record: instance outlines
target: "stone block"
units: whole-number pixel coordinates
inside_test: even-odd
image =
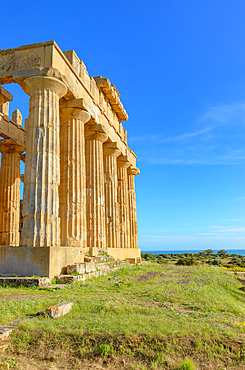
[[[0,341],[5,340],[10,334],[13,329],[14,328],[8,328],[0,327]]]
[[[72,274],[72,272],[76,271],[81,274],[84,274],[86,272],[85,263],[80,263],[78,264],[68,265],[67,268],[67,274]]]
[[[88,273],[96,271],[96,267],[94,262],[87,262],[89,263],[85,263],[86,274],[87,273]]]
[[[40,287],[48,284],[51,283],[52,279],[48,278],[41,278],[23,277],[0,277],[0,285],[3,286],[8,286],[6,285],[13,286],[18,286],[22,285],[28,287],[36,286]]]
[[[7,363],[0,363],[0,370],[6,370],[10,369],[10,365]]]
[[[55,279],[59,281],[59,282],[63,284],[72,283],[74,280],[74,276],[72,275],[57,275],[59,276],[55,276]]]
[[[71,311],[73,307],[73,302],[62,302],[62,303],[55,305],[49,307],[44,310],[50,317],[56,319],[70,312],[72,312]]]
[[[13,99],[13,95],[11,94],[5,89],[1,86],[0,87],[0,105],[1,105],[6,102],[8,101],[12,101]]]
[[[84,262],[91,262],[92,261],[92,257],[86,256],[84,256]]]
[[[90,250],[89,248],[91,256],[96,257],[98,256],[98,251],[99,251],[97,247],[90,247]]]
[[[60,275],[61,273],[65,273],[67,264],[82,263],[83,257],[80,253],[80,247],[66,247],[0,247],[0,275],[7,277],[8,276],[37,276],[44,277],[44,276],[52,278],[56,275]]]
[[[1,105],[0,106],[0,113],[2,113],[6,116],[8,117],[9,113],[9,102],[7,102]]]
[[[21,112],[17,109],[16,110],[12,112],[12,121],[16,123],[20,126],[22,126],[22,116]]]

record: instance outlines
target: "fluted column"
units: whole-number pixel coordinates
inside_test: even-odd
[[[105,196],[104,175],[103,152],[103,143],[107,140],[108,136],[104,132],[102,125],[87,125],[85,127],[85,134],[86,172],[87,202],[87,246],[89,247],[106,248],[105,216]]]
[[[61,246],[72,246],[87,247],[86,218],[86,182],[85,159],[85,148],[84,125],[90,118],[90,114],[83,110],[78,108],[62,108],[60,111],[61,115],[60,136],[61,155],[60,156],[61,163],[60,168],[61,177],[59,191],[59,213],[61,221]]]
[[[23,82],[22,87],[30,96],[28,126],[26,144],[25,179],[23,209],[24,222],[21,237],[21,245],[26,246],[60,246],[60,222],[58,213],[59,203],[58,187],[60,182],[60,156],[59,133],[59,98],[66,94],[67,89],[64,83],[55,78],[43,76],[29,77]]]
[[[135,175],[139,174],[140,172],[139,168],[133,167],[129,167],[128,170],[128,184],[129,204],[129,212],[130,232],[130,247],[133,248],[138,248],[138,237],[137,220],[136,203],[135,182]]]
[[[0,140],[0,151],[2,154],[1,160],[0,181],[0,246],[19,246],[19,241],[20,235],[19,230],[20,208],[20,155],[25,149],[11,139]]]
[[[127,169],[130,165],[130,163],[127,159],[127,156],[118,156],[118,193],[119,215],[119,219],[120,237],[120,248],[129,248],[130,246],[129,235],[130,231],[129,218],[128,193],[128,186]]]
[[[120,248],[119,237],[119,209],[117,195],[118,182],[117,177],[117,158],[121,153],[119,149],[117,149],[117,143],[104,143],[104,161],[105,183],[105,200],[106,222],[106,240],[107,248]]]

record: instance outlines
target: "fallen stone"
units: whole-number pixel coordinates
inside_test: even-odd
[[[5,343],[7,344],[1,344],[0,347],[0,352],[4,352],[9,346],[9,343]],[[1,366],[0,369],[2,369]]]
[[[10,369],[10,365],[7,363],[0,363],[0,370],[6,370]]]
[[[0,327],[0,341],[5,340],[10,334],[14,328],[15,327],[2,327],[4,326]]]
[[[55,305],[51,306],[47,308],[42,311],[38,312],[37,315],[47,314],[52,318],[56,319],[70,312],[72,312],[71,311],[73,307],[73,302],[62,302],[62,303]]]

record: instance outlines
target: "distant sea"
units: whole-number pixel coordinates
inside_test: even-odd
[[[161,250],[156,251],[148,250],[141,250],[142,253],[150,253],[155,255],[162,254],[177,254],[192,253],[197,254],[195,253],[203,252],[203,250],[167,250],[169,251]],[[235,254],[245,256],[245,249],[230,249],[232,250],[227,249],[227,253],[230,254]],[[217,250],[213,250],[214,254],[215,254],[219,251]]]

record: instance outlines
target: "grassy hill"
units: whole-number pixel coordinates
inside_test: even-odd
[[[10,337],[11,345],[5,352],[0,352],[0,360],[8,362],[15,369],[138,369],[204,370],[206,369],[231,370],[245,369],[245,293],[240,289],[241,285],[232,273],[221,268],[206,265],[186,266],[166,265],[148,262],[139,266],[126,266],[117,272],[117,279],[101,277],[76,286],[68,286],[59,290],[35,288],[8,288],[0,287],[0,323],[4,324],[18,318],[29,318],[20,323]],[[46,316],[29,317],[45,307],[68,300],[75,303],[71,313],[57,320],[53,320]]]

